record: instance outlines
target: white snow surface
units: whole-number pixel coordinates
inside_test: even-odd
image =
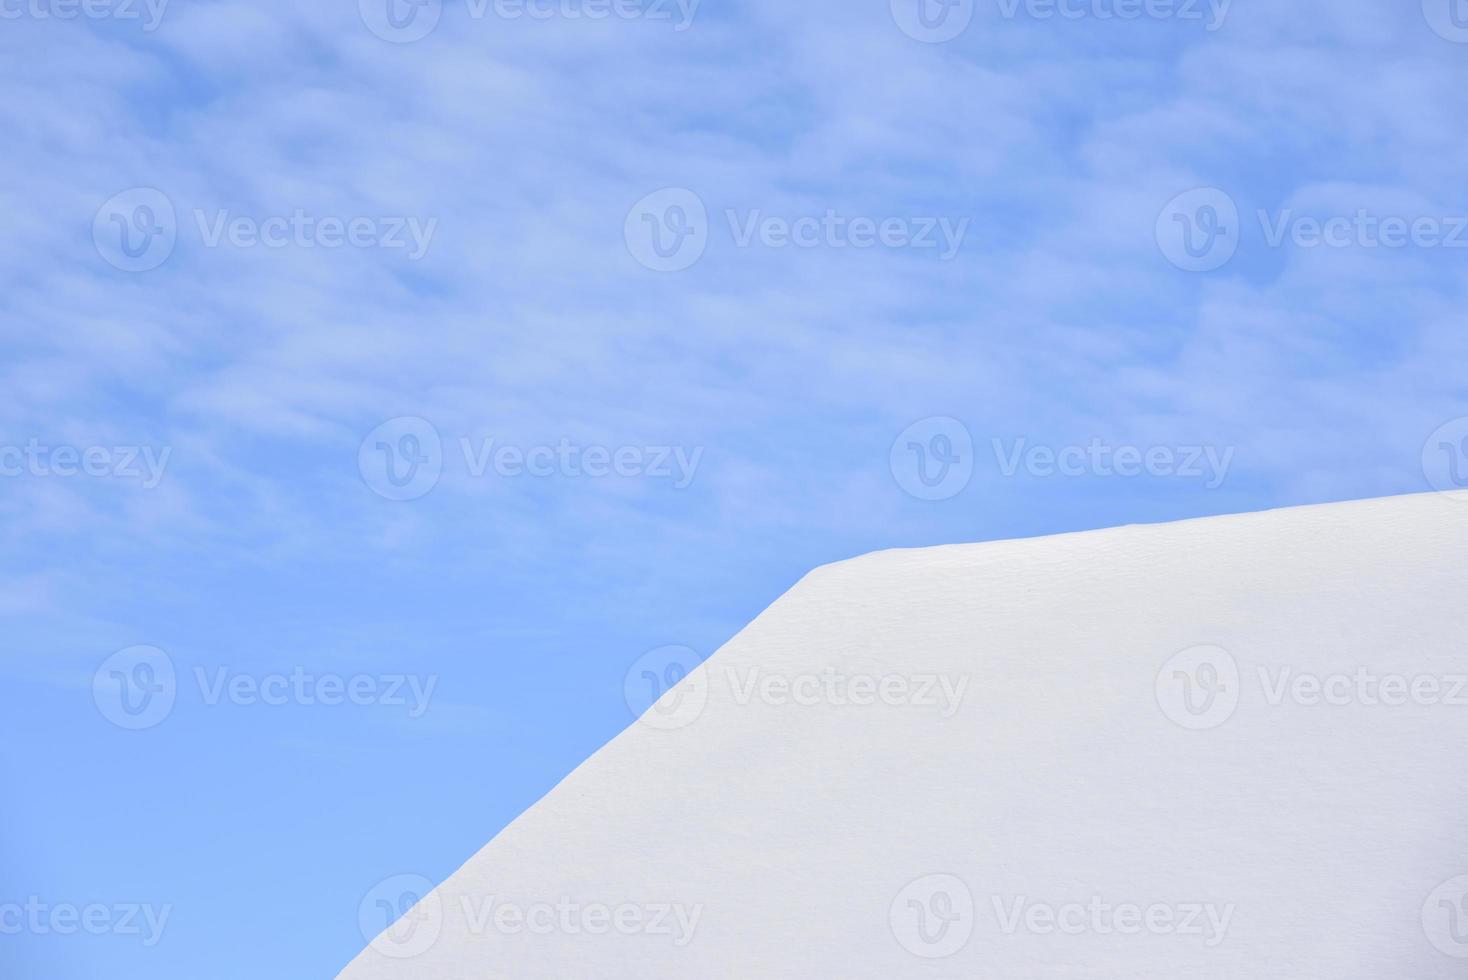
[[[1429,494],[1002,542],[882,552],[816,569],[372,943],[340,976],[346,980],[572,980],[576,978],[1001,978],[1430,980],[1468,975],[1468,494]],[[363,902],[364,929],[402,896],[421,897],[406,877],[385,883]]]

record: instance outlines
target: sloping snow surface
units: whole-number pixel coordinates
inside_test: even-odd
[[[1468,497],[1431,494],[1018,541],[883,552],[815,570],[430,894],[412,875],[385,882],[362,902],[367,937],[391,923],[341,976],[347,980],[969,978],[1447,979],[1468,973]],[[678,678],[677,654],[660,652],[629,672],[629,689]]]

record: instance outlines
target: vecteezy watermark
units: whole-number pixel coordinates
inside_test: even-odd
[[[118,936],[139,938],[142,946],[150,948],[159,944],[174,906],[130,903],[92,903],[81,905],[70,903],[49,903],[36,896],[30,896],[23,902],[0,902],[0,935],[70,936],[80,934],[95,936]]]
[[[500,442],[497,438],[459,438],[457,443],[464,473],[471,479],[523,477],[581,479],[635,478],[667,481],[676,490],[686,489],[693,482],[704,452],[702,447],[651,444],[610,446],[581,444],[564,437],[553,443],[526,445]],[[381,496],[396,502],[422,498],[437,485],[446,463],[442,438],[433,424],[419,417],[399,417],[379,425],[359,444],[358,469],[365,484]]]
[[[1230,196],[1219,188],[1205,187],[1187,191],[1173,198],[1162,208],[1155,225],[1155,238],[1159,248],[1168,261],[1180,269],[1191,272],[1205,272],[1217,269],[1229,262],[1238,249],[1240,227],[1237,206]]]
[[[737,248],[796,249],[876,249],[936,251],[940,260],[951,261],[960,251],[970,224],[970,218],[848,215],[829,207],[819,214],[769,215],[762,208],[742,209],[728,208],[723,213],[731,243]],[[657,272],[677,272],[692,266],[704,254],[715,226],[709,220],[707,208],[699,196],[687,188],[665,188],[642,198],[630,209],[624,223],[624,237],[629,253],[643,266]]]
[[[1422,0],[1422,12],[1432,30],[1444,39],[1457,43],[1468,44],[1468,3],[1463,0]]]
[[[1144,476],[1203,480],[1205,489],[1216,489],[1224,483],[1235,453],[1234,447],[1195,445],[1113,446],[1093,437],[1086,445],[1049,446],[1029,444],[1027,439],[1019,438],[1006,445],[1004,440],[995,437],[991,442],[1001,476],[1012,477],[1022,471],[1033,477],[1130,477]]]
[[[992,895],[991,902],[1001,932],[1007,936],[1023,932],[1038,935],[1061,934],[1071,936],[1087,934],[1129,936],[1143,935],[1193,937],[1201,938],[1204,948],[1214,948],[1224,941],[1236,908],[1234,902],[1221,906],[1208,902],[1152,903],[1111,902],[1100,896],[1091,896],[1088,900],[1058,903],[1036,902],[1024,895],[1010,896]]]
[[[291,247],[302,249],[336,249],[347,247],[362,249],[405,250],[406,259],[417,261],[429,251],[439,220],[435,217],[424,219],[417,216],[355,216],[313,215],[297,207],[288,215],[235,215],[228,209],[195,209],[192,214],[203,245],[207,248],[217,248],[223,245],[238,249],[261,247],[276,249]]]
[[[1234,657],[1222,647],[1209,645],[1188,648],[1170,658],[1155,678],[1157,701],[1165,715],[1180,726],[1195,730],[1218,728],[1232,716],[1246,691],[1244,679],[1252,677],[1258,687],[1250,688],[1252,702],[1269,708],[1292,707],[1311,709],[1337,707],[1376,709],[1423,707],[1468,708],[1468,673],[1383,671],[1366,665],[1330,672],[1304,671],[1290,665],[1255,665],[1252,674],[1241,672]]]
[[[901,947],[915,956],[926,959],[939,959],[951,956],[963,949],[971,939],[975,926],[975,911],[972,893],[964,881],[953,874],[927,874],[910,882],[898,891],[889,908],[889,923],[893,936]]]
[[[195,666],[190,674],[204,707],[226,704],[243,707],[322,706],[379,706],[405,709],[408,717],[416,720],[426,714],[438,682],[438,676],[397,673],[360,674],[317,673],[298,666],[287,672],[246,673],[223,665],[210,668]],[[119,728],[141,730],[158,726],[171,715],[180,693],[180,680],[171,656],[155,646],[132,646],[110,655],[93,674],[92,683],[93,700],[102,716]]]
[[[968,676],[918,672],[846,672],[833,667],[812,671],[780,671],[758,667],[725,666],[717,670],[703,664],[697,653],[686,646],[660,647],[640,656],[624,675],[624,698],[634,717],[645,726],[663,730],[682,729],[699,718],[708,702],[713,681],[719,680],[735,706],[746,707],[756,704],[778,708],[827,707],[843,709],[906,708],[928,711],[941,718],[950,718],[959,711],[970,680]]]
[[[466,0],[463,9],[471,20],[480,21],[490,17],[505,21],[604,21],[608,19],[670,23],[674,31],[683,32],[691,27],[701,0]],[[425,38],[437,28],[442,18],[444,0],[358,0],[359,12],[363,22],[375,36],[392,43],[410,43]]]
[[[1437,886],[1427,897],[1422,907],[1421,918],[1426,938],[1435,949],[1447,956],[1459,959],[1468,959],[1468,873],[1451,878]]]
[[[476,936],[491,931],[506,935],[546,935],[555,934],[602,936],[611,935],[665,938],[676,948],[684,948],[692,941],[704,908],[702,904],[654,902],[648,903],[586,901],[570,896],[559,896],[555,900],[522,902],[499,900],[494,896],[466,896],[459,897],[468,931]]]
[[[896,24],[906,34],[916,40],[927,43],[940,43],[954,39],[963,33],[972,21],[975,11],[975,0],[890,0],[891,13]]]
[[[623,688],[624,700],[639,724],[658,730],[668,731],[680,729],[694,722],[702,714],[709,697],[708,675],[697,652],[686,646],[668,645],[645,652],[625,671]]]
[[[990,442],[997,473],[1008,479],[1023,473],[1035,478],[1123,478],[1146,477],[1200,480],[1206,490],[1216,489],[1225,483],[1236,449],[1202,444],[1152,445],[1111,444],[1096,436],[1084,444],[1056,445],[1033,444],[1025,437],[1007,439],[994,437]],[[972,434],[960,420],[945,416],[922,419],[902,430],[889,451],[889,467],[897,484],[911,496],[933,502],[954,497],[969,485],[976,465]]]
[[[959,420],[945,416],[935,416],[917,421],[902,431],[893,442],[889,454],[889,468],[897,484],[910,495],[920,500],[935,501],[950,499],[964,490],[972,479],[975,461],[972,436],[966,426]]]
[[[396,501],[416,500],[426,495],[437,485],[442,473],[444,457],[442,441],[436,428],[428,421],[418,417],[404,416],[389,420],[376,427],[361,442],[358,452],[358,469],[365,484],[382,497]]]
[[[782,673],[754,667],[743,669],[726,667],[724,674],[735,703],[743,707],[754,702],[772,706],[897,707],[931,709],[943,718],[950,718],[958,711],[970,679],[967,675],[956,676],[928,673],[846,674],[831,668],[816,672]]]
[[[1232,0],[996,0],[1001,19],[1012,21],[1023,18],[1038,21],[1124,21],[1149,20],[1201,23],[1207,32],[1215,32],[1224,25]],[[891,0],[892,15],[899,28],[910,37],[926,43],[940,43],[954,39],[966,31],[975,14],[975,0]]]
[[[119,727],[130,730],[141,730],[151,728],[162,722],[172,712],[177,694],[177,675],[171,658],[158,647],[138,645],[120,650],[108,657],[94,672],[92,685],[93,701],[105,719]]]
[[[1326,248],[1399,249],[1468,248],[1468,216],[1442,215],[1423,215],[1411,216],[1378,214],[1362,208],[1349,215],[1318,216],[1298,213],[1295,209],[1287,208],[1272,214],[1265,210],[1258,210],[1257,215],[1266,245],[1273,249],[1288,244],[1301,249]]]
[[[1264,245],[1272,250],[1288,247],[1304,250],[1322,248],[1375,250],[1468,248],[1468,215],[1408,215],[1379,213],[1362,207],[1349,214],[1312,214],[1285,207],[1275,212],[1258,208],[1255,213]],[[1161,251],[1177,268],[1194,272],[1212,271],[1231,261],[1240,245],[1242,228],[1236,201],[1221,189],[1209,187],[1188,191],[1169,202],[1159,215],[1155,235]]]
[[[689,268],[703,256],[709,242],[709,221],[706,206],[696,193],[684,188],[665,188],[647,195],[632,206],[624,222],[624,240],[633,258],[647,268],[659,272],[676,272]]]
[[[426,714],[438,682],[438,676],[397,673],[344,675],[335,673],[314,673],[297,666],[287,673],[250,674],[222,666],[207,670],[201,666],[193,668],[193,676],[204,705],[211,706],[226,703],[238,706],[258,706],[278,707],[289,705],[334,707],[343,705],[399,707],[406,708],[407,717],[416,720]]]
[[[1335,706],[1387,707],[1424,706],[1468,707],[1468,674],[1424,674],[1377,673],[1372,668],[1358,667],[1348,671],[1321,674],[1296,670],[1289,666],[1261,666],[1256,667],[1256,673],[1266,704],[1275,707],[1288,704],[1302,707]]]
[[[1236,710],[1241,695],[1238,664],[1227,650],[1215,645],[1198,645],[1177,652],[1158,670],[1155,680],[1155,697],[1164,715],[1179,726],[1193,730],[1211,729],[1223,724]]]
[[[1232,903],[1221,905],[1210,902],[1114,902],[1097,894],[1081,900],[1054,903],[1034,900],[1027,895],[989,895],[989,900],[999,933],[1010,936],[1022,933],[1038,935],[1169,936],[1200,939],[1205,948],[1213,948],[1224,942],[1237,907]],[[916,956],[930,960],[952,956],[966,946],[975,931],[977,916],[973,894],[966,881],[953,874],[928,874],[909,883],[898,892],[889,909],[889,924],[900,946]]]
[[[481,478],[491,471],[499,477],[512,478],[523,476],[603,479],[609,477],[666,479],[676,489],[685,489],[693,482],[704,448],[666,445],[624,445],[613,447],[598,445],[581,445],[563,437],[555,445],[545,444],[525,446],[498,443],[494,438],[483,438],[476,443],[461,437],[459,444],[468,474],[474,478]]]
[[[170,0],[0,0],[0,20],[74,20],[79,18],[91,20],[140,21],[142,31],[150,33],[158,29]]]
[[[172,451],[172,447],[132,446],[104,446],[44,445],[34,437],[24,445],[0,445],[0,477],[71,478],[81,476],[98,479],[137,480],[144,489],[154,489],[162,482]]]
[[[769,249],[795,248],[800,249],[871,249],[879,246],[890,249],[937,250],[939,260],[949,261],[956,257],[967,234],[971,219],[967,217],[954,219],[944,216],[894,216],[884,217],[846,216],[829,207],[821,215],[767,216],[761,208],[741,211],[726,208],[724,215],[737,248],[749,248],[756,244]]]
[[[122,271],[135,273],[149,271],[163,264],[173,252],[177,238],[177,217],[172,201],[159,189],[147,187],[137,187],[117,193],[100,206],[93,220],[93,242],[100,256],[109,264]]]
[[[429,251],[439,219],[411,216],[314,214],[297,207],[288,214],[237,214],[227,208],[195,208],[190,214],[202,248],[335,249],[347,248],[403,251],[409,261],[419,260]],[[116,194],[100,207],[93,221],[93,243],[103,259],[119,270],[136,273],[154,270],[167,261],[175,250],[180,230],[173,201],[157,188],[139,187]]]
[[[1060,19],[1065,20],[1121,21],[1148,20],[1201,23],[1207,32],[1215,32],[1223,27],[1233,0],[997,0],[1001,16],[1007,20],[1022,18],[1044,21]]]
[[[665,940],[678,949],[686,947],[693,939],[705,906],[700,903],[600,901],[565,894],[545,900],[512,900],[496,895],[446,893],[421,875],[407,874],[392,876],[371,888],[358,905],[358,921],[362,934],[374,950],[396,960],[423,955],[439,941],[448,911],[454,910],[468,935],[546,935],[648,937]]]
[[[444,924],[444,910],[442,898],[428,879],[420,875],[402,874],[387,878],[373,886],[360,900],[358,910],[358,924],[363,937],[374,951],[393,959],[409,959],[425,953],[437,942]]]
[[[1449,499],[1468,501],[1468,495],[1460,492],[1468,490],[1468,417],[1461,417],[1447,422],[1434,431],[1424,444],[1422,454],[1422,469],[1428,483],[1436,490],[1450,495]]]

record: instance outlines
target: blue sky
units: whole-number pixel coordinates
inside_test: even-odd
[[[486,0],[314,2],[0,0],[5,235],[0,237],[0,569],[7,704],[0,723],[0,973],[51,978],[333,976],[364,944],[358,909],[379,882],[405,873],[439,881],[632,719],[627,672],[649,651],[672,645],[706,656],[813,566],[877,549],[1019,536],[1468,485],[1468,333],[1464,329],[1468,149],[1457,95],[1468,81],[1468,6],[1454,2],[1044,0],[704,1]]]

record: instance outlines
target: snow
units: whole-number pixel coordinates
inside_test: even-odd
[[[1468,764],[1468,494],[1429,494],[1025,540],[878,553],[814,570],[635,724],[591,758],[373,943],[340,975],[347,980],[490,980],[494,978],[1142,978],[1450,978],[1468,969]],[[364,898],[362,923],[368,937],[425,892],[427,882],[404,876]],[[676,647],[629,671],[629,687],[678,672]]]

